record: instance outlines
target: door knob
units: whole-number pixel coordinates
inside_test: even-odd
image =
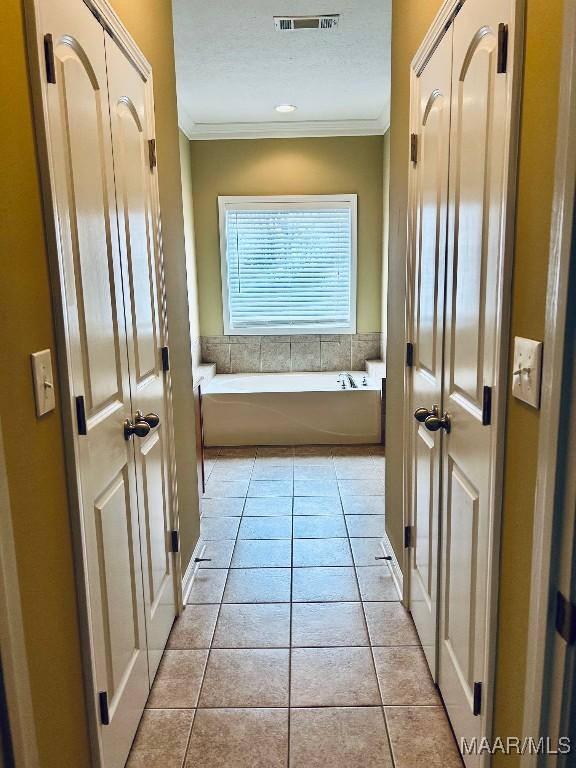
[[[131,422],[130,419],[126,419],[123,424],[124,430],[124,439],[129,440],[134,435],[141,438],[145,437],[150,431],[150,425],[145,421],[136,419],[135,422]]]
[[[152,412],[145,415],[143,415],[141,411],[137,411],[135,419],[137,423],[143,423],[147,424],[152,429],[158,426],[160,422],[160,419],[158,415]]]
[[[439,407],[436,403],[431,410],[424,407],[418,408],[414,413],[414,417],[419,423],[424,423],[428,417],[435,416],[439,416]]]
[[[448,413],[444,413],[441,418],[437,414],[428,416],[424,422],[425,427],[431,432],[435,432],[443,428],[447,433],[450,433],[451,427],[451,421],[450,417]]]

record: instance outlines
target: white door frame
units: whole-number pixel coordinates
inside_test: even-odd
[[[70,351],[64,288],[63,260],[59,242],[53,160],[50,148],[43,37],[41,33],[40,10],[42,5],[51,0],[24,0],[28,54],[41,184],[55,326],[56,353],[61,391],[62,419],[66,463],[68,496],[73,542],[87,719],[93,765],[97,768],[103,766],[99,716],[93,704],[97,697],[91,621],[88,599],[88,577],[86,565],[86,552],[81,509],[80,469],[77,428],[70,368]],[[72,3],[84,3],[111,35],[146,83],[146,97],[149,107],[149,115],[154,115],[152,68],[107,0],[68,0]],[[169,457],[171,524],[172,529],[179,530],[170,373],[166,372]],[[159,221],[156,216],[154,224],[157,241],[161,345],[168,345],[165,285]],[[174,557],[174,586],[177,610],[182,611],[182,573],[180,553],[175,553]],[[159,210],[157,173],[154,173],[151,185],[153,204]],[[149,138],[156,138],[150,134],[151,126],[146,126]]]
[[[492,528],[488,565],[486,664],[483,693],[482,716],[485,721],[485,733],[489,739],[492,732],[498,617],[499,570],[506,414],[506,401],[508,382],[511,292],[515,229],[515,216],[523,55],[525,0],[514,0],[514,15],[509,33],[513,42],[514,57],[510,63],[510,70],[513,74],[510,112],[507,116],[507,129],[510,139],[506,154],[505,182],[507,191],[506,208],[503,224],[503,260],[499,301],[501,314],[496,344],[497,356],[493,416],[494,430],[493,447]],[[410,133],[418,133],[418,111],[416,79],[435,50],[449,24],[466,0],[445,0],[411,63],[410,76]],[[405,527],[413,524],[411,504],[411,463],[413,414],[410,399],[411,368],[406,365],[404,379],[404,460],[403,517]],[[406,312],[405,316],[406,342],[410,342],[412,303],[414,277],[411,268],[414,260],[413,217],[416,201],[416,171],[408,155],[409,190],[407,207],[408,247],[406,279]],[[403,602],[409,609],[411,548],[405,548],[403,560],[404,585]],[[489,755],[482,755],[482,765],[489,765]]]
[[[558,442],[561,419],[561,393],[568,305],[568,278],[571,260],[576,173],[576,152],[573,141],[576,130],[576,0],[565,0],[555,171],[546,305],[543,368],[533,533],[533,541],[528,645],[524,708],[524,735],[538,737],[545,713],[544,697],[550,682],[547,678],[545,651],[550,633],[555,631],[550,611],[551,570],[555,533],[555,499],[559,467]],[[537,765],[538,756],[525,754],[522,759],[523,768]]]
[[[25,646],[25,642],[12,522],[10,502],[1,425],[0,421],[0,648],[2,652],[2,670],[5,685],[12,745],[17,768],[40,768]]]

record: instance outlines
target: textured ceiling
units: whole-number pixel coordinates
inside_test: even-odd
[[[277,0],[174,0],[174,31],[180,124],[190,137],[261,135],[320,135],[384,132],[389,124],[391,0],[286,0],[282,3]],[[339,27],[334,30],[306,30],[279,32],[274,29],[273,16],[318,15],[340,13]],[[289,115],[276,113],[274,107],[281,103],[295,104],[299,110]]]

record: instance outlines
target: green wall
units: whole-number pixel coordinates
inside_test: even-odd
[[[218,195],[276,195],[357,193],[358,197],[358,266],[357,333],[379,332],[381,327],[382,227],[383,195],[383,136],[199,141],[191,141],[200,319],[201,335],[214,336],[223,334],[218,213],[217,201]]]

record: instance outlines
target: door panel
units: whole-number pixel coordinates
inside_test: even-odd
[[[474,626],[477,575],[476,570],[476,558],[478,530],[478,493],[456,465],[450,462],[448,473],[446,528],[446,549],[442,556],[446,563],[446,589],[443,602],[445,633],[444,638],[453,662],[461,672],[465,683],[471,690],[473,685],[473,665],[476,637]],[[458,574],[458,579],[451,578],[451,574]]]
[[[418,79],[418,162],[414,171],[415,208],[414,233],[412,245],[413,259],[412,334],[415,344],[410,403],[411,410],[421,407],[431,408],[441,402],[443,366],[442,358],[448,178],[452,35],[449,29]],[[440,435],[428,432],[422,425],[412,420],[411,464],[412,514],[416,545],[411,551],[410,578],[410,607],[432,674],[436,676],[439,509],[439,493]]]
[[[147,85],[112,40],[107,37],[106,42],[114,164],[120,227],[120,244],[125,282],[126,312],[132,319],[128,339],[133,410],[159,415],[160,422],[146,438],[135,441],[139,515],[142,540],[147,543],[142,549],[145,606],[150,674],[152,682],[176,614],[173,555],[169,552],[171,521],[171,501],[169,477],[169,395],[161,363],[160,347],[164,343],[159,286],[160,255],[154,190],[155,178],[149,166],[148,137],[153,135],[153,116],[147,102]]]
[[[123,767],[149,690],[134,450],[123,438],[123,420],[131,416],[131,400],[122,287],[121,259],[118,245],[104,37],[102,28],[84,4],[53,0],[42,4],[41,32],[52,34],[57,82],[46,87],[48,126],[64,296],[72,395],[85,398],[86,434],[79,436],[76,443],[81,501],[81,517],[95,689],[94,712],[99,713],[99,692],[107,692],[110,722],[98,731],[105,768]]]
[[[140,384],[146,376],[158,375],[157,364],[157,320],[155,314],[155,296],[154,257],[150,227],[150,203],[147,180],[144,175],[148,173],[145,160],[146,142],[145,133],[135,105],[128,97],[120,97],[117,102],[111,104],[116,148],[115,164],[117,179],[118,206],[123,229],[122,233],[127,261],[133,323],[133,349],[136,366],[135,373],[136,384]]]
[[[145,526],[145,537],[149,567],[148,572],[150,599],[152,612],[156,610],[158,601],[161,597],[167,581],[171,580],[170,555],[167,550],[165,532],[169,526],[169,521],[167,517],[168,508],[165,501],[166,491],[164,486],[163,463],[163,449],[160,433],[155,433],[143,446],[140,452],[142,459],[143,497]]]
[[[458,81],[455,85],[458,108],[454,116],[455,123],[453,135],[458,142],[452,149],[457,171],[454,175],[453,199],[460,230],[458,249],[455,255],[457,276],[452,295],[451,347],[454,353],[451,368],[452,387],[471,402],[480,406],[483,377],[483,349],[485,308],[484,279],[486,267],[485,209],[488,193],[486,160],[488,154],[491,76],[496,55],[494,35],[483,29],[481,36],[474,39]]]
[[[484,386],[490,387],[493,394],[492,414],[498,413],[496,399],[504,253],[504,223],[506,206],[506,148],[510,138],[506,122],[510,112],[510,76],[497,72],[498,24],[509,24],[512,17],[512,3],[495,0],[466,2],[454,22],[451,147],[447,274],[445,366],[443,406],[451,417],[451,432],[443,435],[442,551],[440,633],[438,681],[457,738],[481,738],[486,729],[485,708],[478,716],[473,713],[474,683],[483,683],[483,697],[488,696],[486,675],[489,643],[487,621],[489,579],[488,566],[496,503],[494,499],[495,425],[483,425],[482,403]],[[479,765],[479,756],[466,756],[467,766]],[[512,38],[507,59],[512,62]]]
[[[105,244],[105,252],[111,252],[111,236],[110,205],[107,172],[107,154],[103,139],[106,133],[100,91],[101,85],[87,55],[77,40],[65,39],[57,46],[56,54],[60,67],[60,90],[63,126],[66,134],[64,151],[70,173],[68,188],[71,236],[74,242],[72,253],[77,288],[79,328],[84,355],[85,394],[89,413],[96,413],[100,408],[121,396],[121,381],[118,376],[117,357],[119,353],[118,327],[116,313],[114,262],[101,257],[100,247]]]
[[[132,608],[138,589],[137,581],[141,574],[135,567],[134,541],[138,541],[138,533],[132,530],[129,483],[123,471],[95,503],[96,536],[102,599],[102,612],[104,620],[104,641],[106,653],[106,672],[108,680],[107,693],[113,708],[116,704],[117,692],[121,690],[122,680],[126,672],[137,659],[138,649],[145,645],[145,638],[140,637],[140,627]]]
[[[435,528],[437,511],[436,505],[437,499],[430,491],[434,486],[439,468],[436,461],[437,455],[433,438],[421,425],[417,431],[416,457],[414,482],[416,495],[415,520],[416,537],[414,551],[414,577],[419,579],[422,593],[430,604],[435,581],[435,576],[432,566],[435,555],[432,551],[432,532]]]

